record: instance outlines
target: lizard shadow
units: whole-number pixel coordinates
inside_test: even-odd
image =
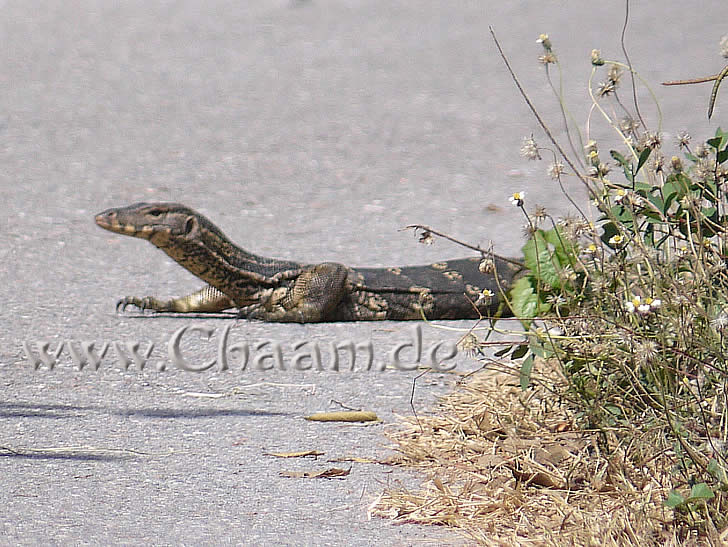
[[[124,417],[139,416],[151,418],[182,418],[193,419],[238,416],[243,417],[291,416],[296,414],[292,412],[281,412],[265,410],[224,408],[198,408],[194,409],[147,407],[130,408],[122,409],[96,405],[45,404],[29,403],[0,403],[0,418],[31,418],[64,419],[83,417],[90,413],[115,415]]]

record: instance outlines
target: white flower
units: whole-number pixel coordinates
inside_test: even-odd
[[[646,315],[653,311],[654,311],[661,307],[661,300],[649,297],[642,300],[641,296],[637,295],[625,302],[625,309],[630,313],[636,312],[641,315]]]
[[[624,242],[624,238],[621,234],[616,234],[609,239],[608,243],[612,246],[617,247],[621,246]]]
[[[519,192],[515,192],[509,199],[509,200],[514,206],[518,207],[522,207],[525,194],[525,191],[521,191]]]
[[[552,44],[547,34],[541,34],[536,42],[536,43],[540,43],[546,50],[550,50],[552,48]]]

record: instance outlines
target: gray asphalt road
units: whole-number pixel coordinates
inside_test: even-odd
[[[384,434],[408,408],[412,372],[294,371],[296,341],[327,349],[331,343],[371,341],[376,365],[387,364],[390,351],[413,335],[409,324],[271,325],[221,319],[119,317],[114,312],[114,300],[123,295],[180,295],[200,284],[146,242],[107,234],[94,226],[92,215],[106,208],[143,200],[181,201],[206,213],[238,243],[260,254],[307,261],[330,260],[365,266],[426,263],[463,254],[449,244],[421,245],[400,227],[421,221],[481,245],[493,240],[502,255],[518,253],[522,220],[507,203],[508,194],[519,189],[557,215],[570,210],[540,164],[528,163],[517,155],[522,137],[533,132],[544,142],[495,53],[487,28],[493,24],[528,90],[559,134],[558,114],[537,62],[539,33],[550,33],[565,68],[566,98],[576,119],[585,120],[589,51],[599,47],[607,58],[621,57],[618,37],[624,12],[617,3],[507,2],[276,1],[260,2],[79,2],[1,2],[0,46],[0,256],[4,274],[0,289],[0,421],[0,544],[256,544],[404,545],[457,542],[449,531],[367,519],[367,507],[387,485],[416,485],[421,476],[373,464],[327,461],[345,457],[378,458],[390,453]],[[627,40],[632,60],[649,82],[715,73],[723,66],[716,50],[727,12],[723,2],[701,3],[702,10],[687,9],[684,2],[635,3]],[[708,87],[657,90],[665,118],[666,149],[679,128],[698,136],[711,134],[728,109],[723,93],[711,126],[704,119]],[[230,344],[249,344],[251,364],[243,371],[238,353],[227,371],[188,372],[173,366],[166,352],[171,334],[187,324],[217,329],[209,341],[187,332],[183,345],[185,357],[196,367],[215,357],[222,330],[231,325]],[[309,423],[301,417],[318,410],[339,410],[342,406],[376,411],[385,423],[373,426]],[[429,412],[436,397],[452,384],[452,375],[432,374],[422,381],[415,401],[420,412]],[[68,341],[77,352],[84,341],[110,345],[97,370],[73,366]],[[56,367],[34,369],[22,349],[25,342],[34,350],[47,341],[50,353],[64,343]],[[344,480],[285,479],[280,471],[325,469],[332,466],[352,469]],[[146,367],[124,369],[114,342],[126,356],[136,341],[142,354],[153,344]],[[266,454],[304,450],[325,452],[316,460],[281,460]],[[423,326],[424,346],[457,336],[452,332]],[[265,355],[279,344],[285,370]],[[609,134],[595,116],[592,135]],[[460,355],[452,363],[461,371],[472,365]],[[656,119],[643,91],[644,115]],[[447,327],[468,328],[469,322],[450,322]]]

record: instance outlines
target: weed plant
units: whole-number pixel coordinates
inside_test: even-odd
[[[584,212],[568,194],[579,214],[555,221],[544,208],[531,207],[524,192],[515,193],[510,200],[525,215],[528,238],[523,250],[528,273],[511,286],[507,303],[526,329],[525,341],[498,352],[518,362],[518,372],[523,390],[538,379],[533,365],[537,358],[556,360],[568,386],[557,395],[571,402],[579,429],[597,431],[601,450],[608,455],[620,454],[639,467],[659,459],[669,465],[673,484],[665,503],[674,510],[677,525],[687,530],[720,530],[728,526],[728,185],[728,133],[719,128],[712,137],[695,145],[686,132],[677,133],[674,155],[665,155],[661,129],[651,130],[641,114],[634,91],[627,101],[622,96],[626,77],[633,88],[639,77],[630,64],[607,60],[596,50],[592,51],[588,90],[592,101],[584,136],[574,125],[558,88],[551,84],[560,103],[567,144],[557,142],[547,124],[542,124],[550,143],[541,147],[532,136],[524,139],[521,155],[534,160],[549,159],[548,172],[564,191],[564,178],[577,176],[588,193],[592,210]],[[553,70],[560,70],[558,57],[547,35],[538,39],[544,49],[540,58],[550,84]],[[616,136],[614,149],[589,138],[596,118],[607,124]]]

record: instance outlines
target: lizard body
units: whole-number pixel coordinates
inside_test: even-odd
[[[450,319],[476,318],[495,314],[499,309],[501,289],[506,291],[524,267],[518,261],[493,256],[494,273],[483,274],[479,268],[482,259],[477,257],[452,260],[428,265],[396,268],[352,268],[333,262],[309,264],[263,257],[244,250],[233,243],[206,217],[183,205],[171,203],[139,203],[125,207],[109,209],[95,216],[97,225],[112,232],[147,239],[208,285],[190,295],[165,301],[152,297],[125,297],[116,305],[124,308],[129,305],[161,312],[214,312],[237,307],[241,317],[283,322],[300,322],[382,320]],[[492,301],[482,298],[483,289],[489,289],[495,296]]]

